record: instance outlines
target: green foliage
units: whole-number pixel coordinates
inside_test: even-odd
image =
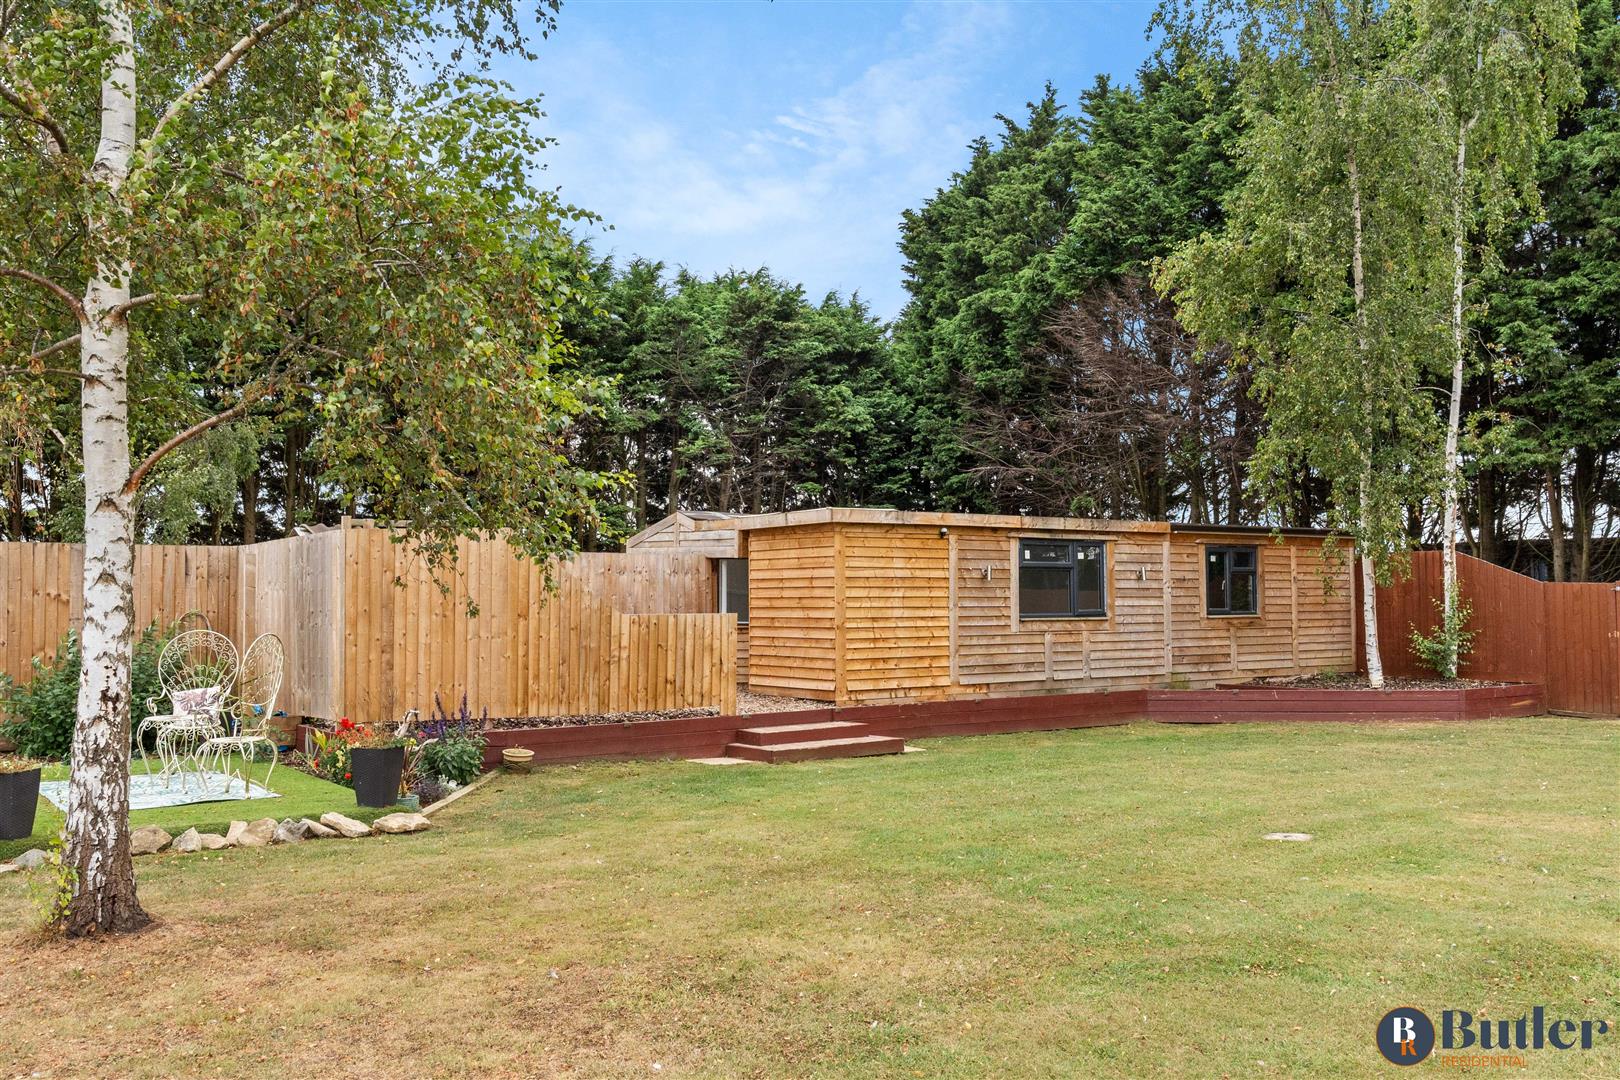
[[[579,421],[603,408],[604,384],[558,370],[569,358],[558,328],[577,283],[553,275],[554,253],[570,246],[562,222],[584,216],[530,180],[532,162],[544,152],[537,105],[457,64],[505,52],[528,56],[523,21],[544,33],[553,25],[554,4],[520,13],[502,0],[292,5],[221,83],[181,106],[159,136],[155,119],[255,22],[269,15],[227,6],[124,5],[134,21],[140,133],[120,212],[104,228],[86,228],[99,190],[88,166],[99,136],[103,44],[98,5],[79,0],[55,7],[26,0],[0,24],[0,74],[35,97],[61,123],[66,152],[0,101],[0,184],[10,193],[0,214],[0,261],[57,280],[69,294],[83,294],[86,270],[107,252],[132,265],[134,292],[156,298],[130,315],[130,430],[135,462],[203,419],[246,405],[247,420],[211,431],[159,461],[136,508],[144,539],[216,541],[240,532],[279,469],[288,529],[313,514],[366,513],[398,522],[435,567],[450,559],[456,535],[499,528],[528,556],[565,553],[600,520],[595,498],[613,482],[613,470],[576,467],[566,445]],[[0,352],[7,356],[0,425],[39,476],[46,505],[25,515],[22,528],[71,536],[77,529],[78,383],[49,371],[72,351],[35,368],[15,361],[77,329],[69,312],[27,281],[0,274]]]
[[[887,434],[895,427],[887,411],[894,399],[887,344],[881,327],[858,298],[825,297],[818,303],[764,268],[703,278],[683,271],[667,278],[662,264],[634,260],[619,269],[608,261],[593,263],[584,249],[573,253],[576,273],[588,280],[587,299],[571,315],[566,334],[576,342],[575,362],[589,374],[609,378],[618,386],[618,404],[582,425],[585,435],[577,460],[602,468],[626,462],[625,509],[617,521],[622,531],[684,506],[747,512],[882,501],[872,482],[888,456]]]
[[[34,658],[32,679],[19,685],[11,675],[0,674],[0,734],[15,743],[22,755],[53,761],[66,761],[71,753],[72,735],[77,713],[80,667],[80,652],[77,632],[70,630],[63,637],[52,659]],[[151,624],[144,630],[136,643],[131,665],[132,711],[136,713],[163,697],[156,662],[171,633]]]
[[[0,733],[15,744],[23,755],[64,762],[70,754],[73,727],[76,719],[80,661],[77,633],[71,630],[64,635],[51,661],[37,656],[32,661],[32,679],[19,686],[9,674],[0,685],[4,695],[5,720],[0,723]]]
[[[1322,477],[1332,491],[1328,525],[1354,538],[1383,580],[1409,541],[1407,508],[1438,490],[1440,429],[1423,385],[1449,365],[1443,318],[1451,273],[1445,230],[1431,212],[1445,174],[1443,156],[1425,135],[1430,106],[1424,94],[1405,80],[1386,77],[1402,41],[1400,27],[1352,4],[1323,6],[1281,1],[1163,14],[1168,32],[1224,70],[1226,41],[1239,42],[1238,77],[1245,118],[1240,157],[1246,175],[1225,203],[1227,227],[1184,245],[1161,269],[1159,283],[1177,299],[1183,321],[1202,337],[1230,342],[1237,357],[1255,369],[1254,393],[1266,412],[1254,466],[1259,487],[1272,506],[1285,506],[1302,466]]]
[[[64,858],[62,841],[58,839],[52,842],[46,851],[46,861],[27,877],[28,889],[39,924],[49,931],[60,925],[72,899],[77,878],[77,869]]]
[[[904,214],[900,240],[910,301],[895,327],[895,364],[908,440],[894,457],[899,466],[892,482],[899,504],[944,509],[1070,514],[1078,508],[1053,499],[1070,464],[1059,454],[1035,454],[1030,481],[1009,483],[1002,472],[1009,432],[1039,432],[1053,425],[1054,396],[1047,366],[1076,367],[1045,344],[1050,327],[1068,307],[1098,288],[1145,276],[1154,260],[1221,219],[1221,198],[1236,180],[1235,143],[1240,118],[1229,82],[1200,86],[1178,76],[1173,61],[1144,64],[1134,88],[1100,80],[1081,97],[1079,115],[1067,114],[1051,87],[1017,119],[1001,116],[998,138],[974,141],[970,163],[921,207]],[[1173,502],[1185,502],[1186,477],[1180,475]],[[1107,436],[1087,431],[1078,443],[1102,443]],[[1115,512],[1143,514],[1145,507],[1121,507]]]
[[[1427,635],[1412,626],[1410,639],[1412,650],[1423,664],[1445,679],[1455,679],[1461,664],[1470,652],[1477,632],[1467,628],[1472,609],[1466,601],[1456,596],[1449,605],[1443,597],[1436,597],[1435,604],[1440,620]]]
[[[452,731],[422,746],[422,765],[427,775],[460,785],[471,783],[481,772],[486,740],[480,735],[459,731]]]
[[[1603,456],[1612,453],[1620,436],[1620,324],[1612,316],[1620,307],[1620,77],[1620,25],[1613,0],[1583,0],[1577,48],[1583,97],[1578,106],[1559,121],[1557,137],[1546,145],[1539,161],[1540,214],[1508,232],[1495,267],[1480,291],[1486,310],[1482,322],[1491,361],[1485,389],[1493,407],[1477,415],[1472,449],[1479,468],[1525,475],[1532,493],[1547,488],[1548,475],[1560,476],[1572,456],[1580,473],[1571,499],[1578,517],[1595,503]],[[1590,521],[1576,521],[1576,533],[1591,532]]]

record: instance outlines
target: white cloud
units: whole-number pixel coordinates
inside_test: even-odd
[[[784,103],[750,120],[756,101],[708,102],[701,115],[682,115],[667,101],[678,88],[663,82],[678,65],[647,71],[605,40],[580,43],[543,71],[556,146],[548,155],[547,172],[565,198],[600,213],[615,230],[600,237],[598,248],[685,264],[702,273],[766,264],[784,277],[804,281],[811,292],[862,290],[885,316],[895,314],[902,300],[896,230],[902,210],[919,203],[965,162],[965,145],[976,132],[961,119],[986,120],[961,100],[988,57],[1006,44],[1012,27],[1008,8],[998,5],[913,5],[891,40],[870,42],[869,51],[880,56],[827,92]]]

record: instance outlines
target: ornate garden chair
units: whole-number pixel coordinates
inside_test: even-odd
[[[158,658],[158,675],[163,697],[147,700],[148,716],[137,726],[136,739],[144,767],[149,771],[146,749],[147,735],[152,735],[166,785],[178,773],[185,788],[184,766],[189,759],[189,748],[224,730],[223,712],[240,667],[236,646],[225,636],[211,630],[187,630],[170,639]],[[162,699],[169,700],[169,712],[159,712]]]
[[[255,761],[261,747],[268,745],[271,764],[264,781],[266,786],[279,758],[278,733],[272,729],[271,722],[283,677],[285,661],[283,644],[277,634],[267,633],[255,638],[245,654],[235,692],[229,703],[230,729],[209,737],[199,745],[195,755],[200,771],[206,773],[216,771],[227,774],[225,792],[229,792],[232,780],[240,778],[244,785],[244,796],[250,792],[249,766]],[[239,755],[243,763],[239,770],[230,770],[232,755]]]

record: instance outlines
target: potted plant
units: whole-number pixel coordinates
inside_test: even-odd
[[[375,732],[366,727],[350,724],[348,739],[349,769],[358,805],[368,807],[391,807],[398,801],[405,762],[407,738],[388,732]]]
[[[27,758],[11,756],[0,756],[0,840],[17,840],[32,836],[40,789],[41,763]]]

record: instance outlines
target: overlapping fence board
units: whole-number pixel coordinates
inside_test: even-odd
[[[502,540],[461,541],[455,571],[436,582],[421,558],[388,531],[349,521],[340,529],[242,547],[139,547],[136,559],[137,620],[170,622],[193,610],[243,645],[260,633],[276,632],[287,646],[287,676],[279,705],[291,715],[387,721],[414,707],[427,714],[437,692],[452,710],[465,694],[470,708],[497,716],[540,716],[703,707],[735,709],[738,638],[736,615],[716,613],[712,563],[701,551],[587,553],[543,567],[520,557]],[[62,634],[80,618],[82,549],[71,545],[0,543],[0,669],[26,678],[31,657],[50,654]]]
[[[1613,583],[1545,583],[1466,555],[1458,554],[1458,576],[1462,596],[1472,610],[1469,626],[1477,632],[1460,672],[1465,677],[1542,683],[1548,708],[1593,714],[1620,715],[1620,593]],[[1434,674],[1421,664],[1409,644],[1413,628],[1430,633],[1440,618],[1437,603],[1443,592],[1443,563],[1440,551],[1413,552],[1410,575],[1376,591],[1380,650],[1387,675],[1425,678]],[[1357,657],[1364,670],[1363,641],[1357,632]]]
[[[7,542],[0,547],[0,670],[26,680],[35,656],[51,657],[66,630],[77,627],[82,615],[82,545]],[[135,616],[137,628],[153,622],[170,623],[193,611],[202,612],[213,626],[231,634],[239,630],[238,566],[240,547],[144,545],[135,550]]]

